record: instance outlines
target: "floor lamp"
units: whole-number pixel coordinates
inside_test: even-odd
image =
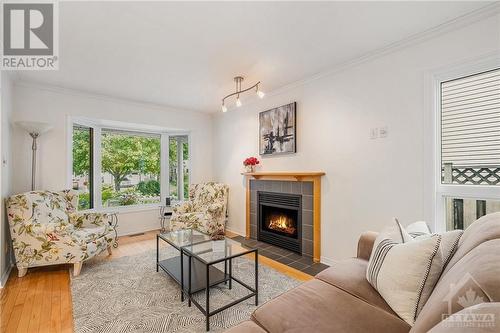
[[[31,191],[35,190],[36,178],[36,160],[37,142],[37,138],[42,134],[53,128],[50,124],[42,122],[24,121],[19,121],[15,123],[22,128],[27,132],[28,132],[32,139],[32,162],[31,171],[32,175],[31,186]]]

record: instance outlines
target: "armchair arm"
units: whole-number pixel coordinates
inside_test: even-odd
[[[73,225],[78,228],[89,226],[101,226],[106,224],[109,220],[107,213],[91,212],[77,212],[69,214],[69,222]]]
[[[357,258],[368,260],[370,259],[370,257],[373,247],[375,241],[378,234],[377,232],[368,231],[363,233],[360,237],[358,241],[357,254]]]
[[[173,206],[172,208],[172,212],[175,214],[182,214],[186,213],[191,212],[194,210],[194,206],[192,202],[190,201],[184,201]]]
[[[206,208],[205,213],[208,223],[208,232],[212,239],[223,239],[225,232],[225,221],[226,217],[224,212],[225,204],[221,202],[217,202],[219,203],[215,203],[209,204]]]

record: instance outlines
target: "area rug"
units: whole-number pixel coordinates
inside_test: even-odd
[[[137,255],[112,259],[100,256],[85,263],[79,276],[72,278],[71,286],[75,332],[79,333],[96,332],[116,333],[135,332],[205,332],[205,316],[193,305],[189,308],[186,301],[180,302],[180,287],[164,271],[155,272],[156,251],[149,251]],[[300,282],[264,265],[259,265],[259,305],[300,284]],[[210,317],[210,327],[212,332],[221,332],[249,318],[255,306],[253,297]],[[211,288],[210,305],[211,309],[218,308],[250,292],[233,281],[233,287],[231,291],[224,285]],[[233,262],[233,275],[250,285],[254,284],[254,270],[253,261],[245,258],[235,258]],[[163,249],[167,258],[175,254],[174,250]],[[200,304],[204,304],[204,292],[199,292]]]

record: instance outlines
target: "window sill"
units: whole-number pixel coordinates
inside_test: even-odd
[[[139,205],[122,206],[110,207],[106,207],[84,210],[80,212],[85,212],[108,213],[131,213],[145,211],[159,210],[165,204],[159,203],[155,203],[157,204]],[[180,203],[184,201],[176,201],[171,203],[171,206],[173,206]]]
[[[159,202],[158,204],[140,205],[123,206],[111,207],[106,207],[93,209],[85,210],[85,212],[108,213],[130,213],[143,211],[160,210],[158,209],[162,206]]]

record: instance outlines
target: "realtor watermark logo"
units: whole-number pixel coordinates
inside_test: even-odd
[[[2,53],[0,69],[5,70],[58,70],[58,6],[56,1],[49,2],[47,1],[33,2],[2,2]]]
[[[445,323],[446,327],[463,328],[475,328],[496,327],[496,319],[494,313],[482,312],[479,313],[472,310],[475,306],[489,301],[491,298],[486,294],[484,290],[471,274],[467,273],[459,280],[458,283],[450,285],[450,290],[443,301],[448,302],[448,313],[442,315],[442,319],[447,321]],[[470,311],[466,310],[471,307]],[[466,311],[460,311],[464,309]]]

